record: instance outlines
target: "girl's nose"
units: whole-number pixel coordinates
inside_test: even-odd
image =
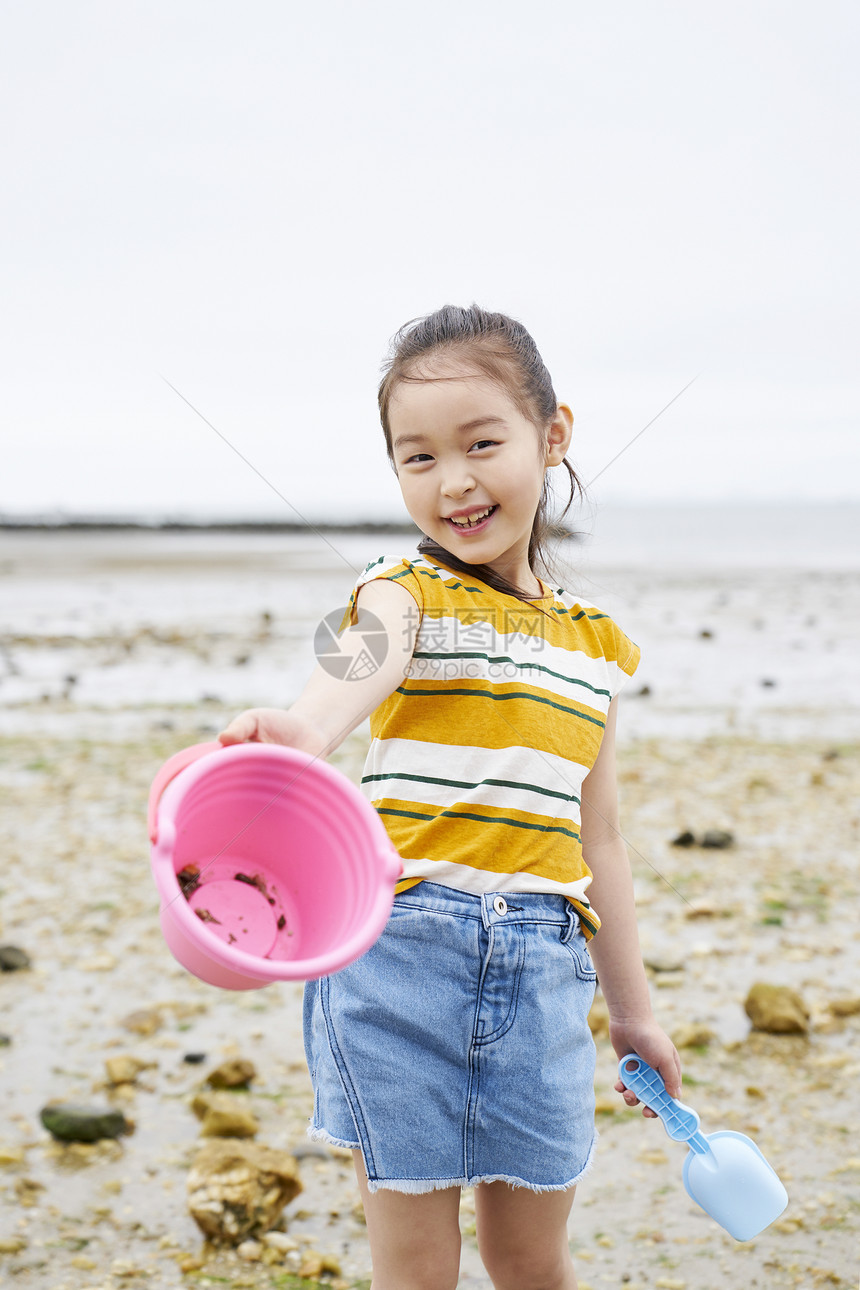
[[[461,497],[466,493],[474,489],[475,485],[474,478],[469,471],[454,472],[448,474],[443,483],[441,489],[444,496],[455,498]]]

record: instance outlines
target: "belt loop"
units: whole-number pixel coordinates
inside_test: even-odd
[[[568,921],[567,926],[564,930],[561,937],[562,943],[566,943],[574,938],[578,933],[580,926],[580,919],[576,910],[571,902],[567,900],[567,915]]]

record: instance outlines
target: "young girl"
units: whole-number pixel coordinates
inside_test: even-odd
[[[533,340],[519,322],[475,307],[442,309],[401,329],[378,394],[387,450],[409,514],[424,535],[416,556],[374,559],[359,577],[344,619],[346,634],[383,624],[389,648],[380,668],[359,680],[339,680],[319,666],[292,708],[245,711],[220,734],[221,742],[276,741],[325,757],[370,713],[372,740],[362,781],[404,862],[392,915],[379,941],[357,963],[305,987],[305,1042],[315,1097],[311,1135],[353,1149],[372,1253],[375,1290],[446,1290],[458,1283],[460,1188],[474,1186],[478,1244],[496,1290],[569,1290],[577,1285],[566,1230],[576,1184],[590,1164],[594,1146],[594,1048],[587,1022],[597,974],[609,1009],[611,1041],[619,1057],[634,1050],[660,1071],[671,1094],[681,1093],[678,1052],[653,1019],[637,936],[629,861],[618,827],[615,757],[617,694],[637,666],[640,651],[604,613],[539,577],[548,525],[548,470],[563,464],[571,479],[571,503],[578,481],[565,455],[571,439],[572,412],[559,401]],[[638,1100],[617,1084],[630,1106]]]

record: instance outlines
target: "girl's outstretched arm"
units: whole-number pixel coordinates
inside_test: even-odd
[[[289,709],[253,708],[240,713],[217,737],[225,745],[249,741],[279,743],[295,747],[316,756],[326,757],[381,703],[396,689],[403,679],[410,664],[420,614],[414,599],[404,587],[388,580],[378,579],[361,586],[357,597],[358,611],[356,624],[345,629],[339,638],[345,650],[350,650],[350,636],[357,636],[359,648],[368,625],[368,610],[382,623],[387,635],[387,650],[381,663],[373,673],[361,679],[343,680],[317,665],[301,695]]]
[[[626,846],[619,830],[615,743],[617,700],[611,701],[603,741],[596,761],[582,786],[582,834],[583,856],[594,876],[587,894],[602,924],[589,946],[610,1015],[610,1038],[619,1059],[632,1050],[659,1071],[671,1096],[680,1097],[681,1075],[680,1059],[674,1045],[654,1019],[638,938],[631,871]],[[639,1101],[628,1089],[623,1097],[631,1107]],[[625,1086],[619,1081],[614,1087],[621,1093]],[[655,1113],[645,1108],[644,1114],[652,1118]]]

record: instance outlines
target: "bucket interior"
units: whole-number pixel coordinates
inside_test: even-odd
[[[379,882],[378,841],[369,829],[366,813],[325,775],[314,772],[314,766],[287,765],[282,760],[222,758],[211,763],[205,774],[177,794],[173,864],[181,889],[203,926],[226,946],[269,960],[312,959],[329,953],[361,930],[374,908]]]

